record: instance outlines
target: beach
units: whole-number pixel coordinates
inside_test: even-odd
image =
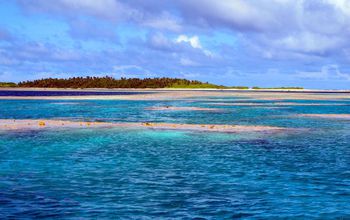
[[[56,99],[69,100],[92,100],[96,99],[107,100],[175,100],[186,99],[189,101],[193,98],[200,98],[204,100],[209,97],[223,97],[248,98],[259,100],[287,100],[291,99],[298,100],[335,100],[350,99],[350,90],[280,90],[276,89],[262,90],[264,89],[258,90],[220,89],[97,89],[64,89],[44,88],[46,89],[38,88],[0,88],[0,91],[23,91],[46,92],[91,92],[135,92],[140,94],[132,95],[95,95],[67,96],[38,96],[40,95],[32,96],[0,96],[0,99],[23,99],[32,100],[39,99],[52,100]]]

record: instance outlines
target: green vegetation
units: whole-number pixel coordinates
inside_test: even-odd
[[[305,89],[302,87],[269,87],[265,88],[261,87],[255,87],[257,86],[251,88],[254,89],[287,89],[285,90],[292,89]]]
[[[200,82],[198,81],[194,81],[182,80],[180,81],[175,83],[165,88],[177,88],[200,89],[223,89],[227,88],[227,87],[219,85],[211,84],[207,82],[205,83]]]
[[[107,77],[76,77],[65,79],[50,78],[31,81],[20,82],[17,86],[24,87],[54,88],[192,88],[204,89],[209,88],[224,89],[229,87],[216,85],[208,83],[204,83],[196,80],[190,80],[174,78],[147,78],[143,79],[133,78],[129,78],[114,79],[116,78],[105,76]]]
[[[245,86],[231,86],[226,88],[231,89],[244,89],[242,90],[246,89],[249,89],[249,87]]]
[[[17,87],[17,84],[16,83],[8,82],[0,82],[0,87]]]
[[[181,89],[235,89],[246,90],[250,88],[246,86],[227,86],[217,85],[206,82],[202,82],[195,80],[191,80],[175,78],[169,78],[165,77],[161,78],[146,78],[142,79],[136,78],[124,78],[116,79],[112,77],[106,76],[104,77],[74,77],[66,79],[52,78],[41,79],[32,81],[26,81],[18,83],[18,85],[14,83],[0,82],[0,87],[26,87],[49,88],[158,88]],[[304,89],[301,87],[283,87],[265,88],[256,86],[251,89],[261,90],[266,89],[279,89],[283,90],[294,89]]]

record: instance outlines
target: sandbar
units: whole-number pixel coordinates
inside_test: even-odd
[[[249,125],[232,125],[210,124],[186,124],[164,123],[153,123],[149,122],[141,123],[122,123],[100,122],[67,121],[63,120],[39,119],[23,119],[19,120],[9,119],[0,119],[0,130],[4,131],[19,130],[42,130],[47,129],[72,128],[76,129],[83,128],[111,128],[115,127],[126,128],[141,128],[145,129],[168,130],[184,130],[193,131],[216,132],[230,133],[251,132],[283,132],[292,131],[298,129],[279,127],[271,126]]]
[[[350,120],[350,114],[298,114],[298,116],[307,117],[323,118],[338,119],[343,119]]]
[[[193,107],[184,107],[166,106],[162,106],[158,107],[152,107],[146,108],[146,110],[161,111],[209,111],[213,112],[222,111],[222,109],[215,108],[211,108]]]
[[[222,106],[275,106],[273,105],[278,106],[343,106],[350,105],[350,102],[349,104],[341,103],[306,103],[288,102],[282,102],[264,103],[250,102],[236,103],[218,102],[214,103],[206,103],[207,105]]]
[[[77,91],[81,92],[88,91],[102,91],[100,92],[111,91],[115,92],[122,91],[134,91],[141,92],[141,94],[125,95],[101,95],[67,96],[0,96],[0,99],[13,100],[27,100],[25,99],[34,100],[183,100],[181,99],[195,100],[199,98],[203,99],[215,98],[220,98],[231,99],[229,98],[242,99],[269,100],[273,101],[284,100],[350,100],[350,92],[348,91],[333,92],[329,91],[314,91],[310,90],[300,91],[258,91],[226,90],[217,90],[213,89],[209,90],[176,90],[154,89],[112,89],[108,90],[104,89],[85,90],[81,89],[76,90],[72,89],[68,90],[64,89],[44,89],[22,88],[18,88],[16,90],[50,91]],[[6,90],[11,90],[13,89],[6,88]],[[213,99],[209,101],[214,101]]]

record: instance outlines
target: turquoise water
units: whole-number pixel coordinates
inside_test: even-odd
[[[197,123],[220,124],[266,125],[307,129],[303,131],[279,134],[226,134],[184,131],[164,131],[136,129],[71,129],[5,132],[0,132],[0,218],[64,218],[68,219],[85,218],[132,218],[136,219],[175,218],[189,219],[194,218],[214,219],[239,218],[253,219],[298,218],[304,219],[319,218],[323,219],[350,218],[350,120],[294,117],[300,113],[315,113],[350,114],[350,100],[334,101],[287,100],[286,102],[325,103],[330,104],[325,106],[288,106],[284,108],[276,108],[245,106],[212,106],[209,101],[113,101],[21,100],[0,100],[0,119],[37,119],[41,118],[74,120],[78,121],[147,122]],[[178,111],[146,111],[144,108],[165,105],[221,108],[222,112]],[[215,102],[232,102],[232,98]],[[269,103],[268,101],[246,100],[248,101]]]
[[[125,91],[110,91],[106,90],[102,91],[96,91],[90,90],[92,91],[80,90],[82,91],[77,90],[71,91],[73,90],[50,90],[46,91],[40,90],[0,90],[0,96],[52,96],[89,96],[94,95],[92,96],[105,95],[131,95],[146,94],[150,94],[153,92],[145,92]]]

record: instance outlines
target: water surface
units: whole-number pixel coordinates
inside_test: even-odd
[[[88,96],[109,95],[132,95],[145,94],[149,94],[152,92],[145,92],[125,91],[81,91],[73,90],[69,91],[57,90],[51,90],[46,91],[40,90],[29,90],[25,91],[21,90],[0,90],[0,96],[30,96]]]
[[[301,133],[266,134],[262,133],[229,134],[181,131],[160,131],[140,129],[75,129],[5,132],[0,132],[0,218],[57,218],[61,219],[92,218],[129,218],[142,219],[165,218],[192,218],[223,219],[227,218],[266,219],[284,218],[321,219],[350,218],[350,120],[296,117],[295,114],[350,114],[349,100],[328,101],[306,100],[289,100],[285,102],[328,103],[322,106],[288,106],[284,108],[276,108],[245,106],[213,106],[203,101],[188,102],[177,101],[59,100],[0,100],[0,119],[54,119],[120,122],[154,122],[265,125],[308,129]],[[222,108],[223,112],[179,111],[148,111],[144,108],[166,105]],[[261,102],[274,103],[250,99],[249,102]],[[228,97],[226,102],[230,103],[234,97]],[[214,101],[224,97],[212,97]]]

